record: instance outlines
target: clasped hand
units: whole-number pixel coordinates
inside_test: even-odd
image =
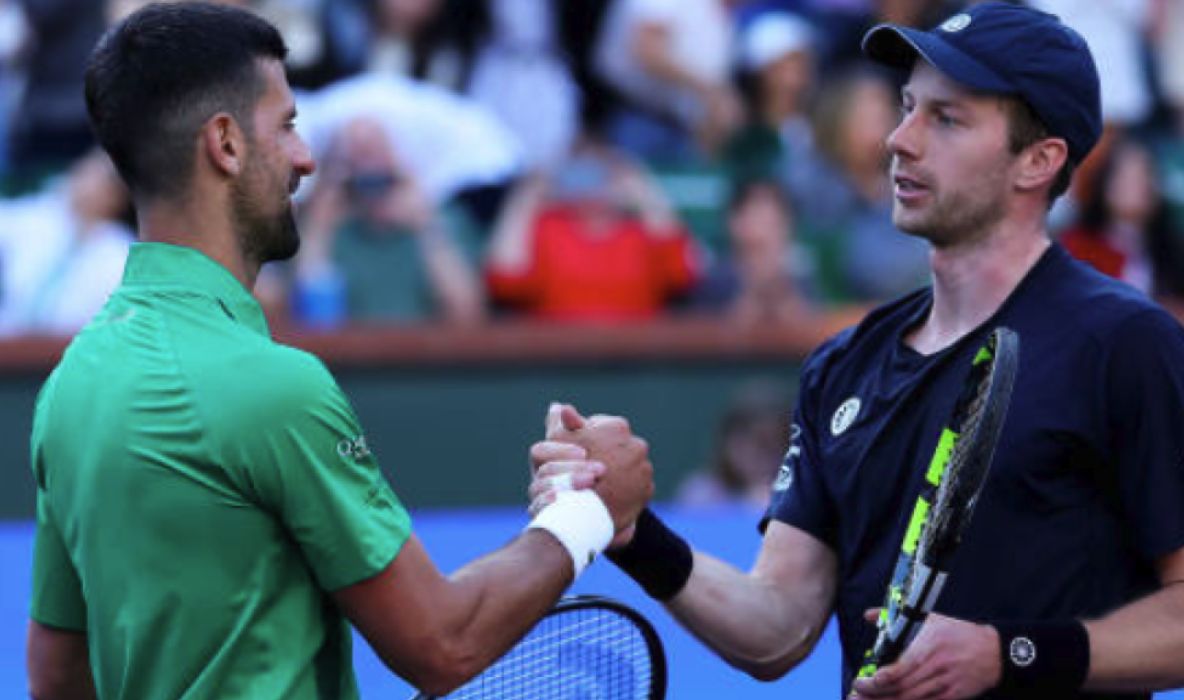
[[[530,454],[533,476],[528,492],[531,501],[530,512],[534,514],[553,501],[558,492],[570,489],[593,489],[604,502],[613,519],[616,535],[611,546],[619,546],[629,541],[637,517],[653,495],[652,465],[648,457],[648,445],[645,440],[633,434],[628,421],[621,417],[601,415],[584,417],[571,405],[552,404],[546,416],[546,438],[531,447]]]

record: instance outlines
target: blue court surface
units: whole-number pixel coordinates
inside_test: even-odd
[[[668,698],[675,700],[732,696],[748,700],[798,698],[839,698],[839,652],[833,625],[811,657],[786,677],[772,683],[760,683],[726,665],[674,623],[664,610],[640,593],[634,584],[605,562],[597,562],[576,583],[570,592],[611,596],[634,606],[653,622],[665,646],[670,669]],[[33,528],[29,523],[0,523],[0,697],[27,697],[24,673],[24,642]],[[444,571],[452,571],[467,561],[510,540],[528,520],[522,509],[500,509],[419,511],[414,514],[415,529],[438,564]],[[690,512],[660,509],[664,518],[702,550],[747,569],[760,545],[755,525],[759,514],[751,510],[729,509]],[[410,698],[414,690],[384,668],[359,637],[356,641],[355,662],[364,699]],[[1160,700],[1184,700],[1184,690],[1155,696]]]

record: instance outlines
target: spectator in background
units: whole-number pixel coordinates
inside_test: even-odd
[[[620,95],[624,101],[607,120],[608,140],[636,156],[655,164],[693,160],[714,152],[740,124],[742,113],[740,101],[730,81],[733,26],[726,0],[612,0],[596,52],[596,62],[601,75]]]
[[[1127,282],[1145,293],[1155,296],[1181,296],[1184,260],[1181,254],[1181,235],[1171,227],[1166,204],[1160,192],[1153,155],[1145,145],[1132,139],[1120,139],[1114,143],[1101,167],[1098,181],[1090,199],[1084,205],[1079,225],[1063,234],[1061,242],[1072,255],[1089,263],[1101,272]]]
[[[524,165],[529,169],[547,168],[562,159],[571,149],[579,127],[580,101],[578,91],[560,44],[556,0],[501,0],[489,4],[492,26],[489,38],[478,50],[467,93],[495,114],[523,145]]]
[[[728,254],[713,261],[704,278],[692,295],[692,307],[725,313],[730,319],[747,324],[767,324],[801,319],[811,308],[813,263],[807,253],[795,245],[793,216],[788,202],[777,183],[770,180],[751,180],[737,185],[729,203],[727,222],[729,246]]]
[[[66,177],[51,182],[41,191],[14,199],[0,201],[0,313],[0,335],[39,333],[70,335],[79,330],[97,312],[120,281],[127,252],[134,236],[127,224],[130,202],[125,186],[104,153],[93,150],[73,165]]]
[[[781,160],[793,166],[804,163],[813,144],[813,134],[808,115],[809,100],[814,80],[813,29],[803,18],[787,12],[766,12],[755,17],[742,33],[740,48],[741,78],[749,113],[749,123],[735,134],[729,144],[726,155],[734,170],[746,175],[772,173]]]
[[[369,18],[373,32],[368,43],[366,70],[383,74],[401,75],[432,83],[462,93],[468,84],[476,51],[485,40],[489,31],[489,10],[486,0],[364,0],[369,7]]]
[[[1157,162],[1160,189],[1169,209],[1170,225],[1174,231],[1184,232],[1184,4],[1170,0],[1161,0],[1156,18],[1155,53],[1159,60],[1159,84],[1166,103],[1168,117],[1163,131],[1154,143],[1154,152]]]
[[[863,32],[877,24],[887,22],[916,27],[929,27],[975,0],[756,0],[755,6],[779,7],[800,13],[809,18],[817,30],[817,55],[824,74],[841,70],[853,63],[862,63],[863,59],[859,49]]]
[[[18,0],[0,0],[0,175],[7,175],[11,164],[9,155],[11,123],[24,84],[21,61],[29,40],[29,29],[23,11]]]
[[[294,299],[295,321],[308,325],[331,326],[346,321],[380,321],[415,322],[437,319],[449,322],[473,322],[484,316],[484,295],[474,266],[456,239],[460,215],[439,211],[425,195],[413,174],[401,165],[382,124],[372,119],[359,118],[345,124],[322,163],[323,170],[302,211],[302,248],[295,264]]]
[[[301,118],[297,127],[318,156],[326,152],[329,144],[344,124],[359,117],[366,117],[381,121],[401,160],[434,202],[444,202],[461,195],[471,206],[471,211],[481,225],[490,225],[500,206],[500,191],[522,171],[522,150],[515,137],[493,114],[470,98],[450,92],[441,87],[400,76],[364,73],[296,98]]]
[[[169,3],[181,0],[106,0],[105,4],[108,23],[113,24],[125,18],[132,13],[154,2]],[[246,8],[254,12],[257,0],[198,0],[216,4]],[[291,0],[295,2],[300,2],[303,0]]]
[[[1103,118],[1110,126],[1127,127],[1143,123],[1150,115],[1152,107],[1151,83],[1145,67],[1146,39],[1153,0],[1028,0],[1025,4],[1056,15],[1066,24],[1079,32],[1101,59],[1098,63]]]
[[[579,2],[568,2],[553,0],[552,6],[563,51],[578,87],[581,98],[581,124],[603,124],[610,109],[613,92],[596,68],[596,48],[612,0],[583,0]]]
[[[285,67],[292,85],[304,89],[315,89],[359,72],[365,67],[371,30],[366,0],[257,0],[254,11],[278,27],[291,49],[285,60]]]
[[[1093,188],[1099,185],[1099,168],[1107,159],[1107,153],[1113,140],[1123,132],[1142,124],[1150,117],[1152,108],[1151,81],[1146,69],[1148,50],[1146,42],[1153,0],[1029,0],[1025,4],[1056,15],[1085,38],[1098,58],[1097,65],[1100,83],[1102,112],[1105,128],[1102,139],[1086,161],[1079,166],[1069,197],[1054,212],[1054,219],[1071,218],[1075,208],[1094,198]]]
[[[698,268],[694,242],[678,221],[662,193],[643,170],[603,144],[586,139],[551,174],[535,176],[524,181],[511,196],[502,213],[489,246],[487,278],[493,299],[543,318],[573,321],[627,321],[651,318],[659,314],[670,299],[687,291],[696,279]]]
[[[1149,24],[1153,55],[1158,69],[1156,74],[1161,92],[1169,104],[1178,108],[1184,105],[1184,62],[1184,4],[1174,0],[1152,0],[1152,12]],[[1184,133],[1184,124],[1179,127]]]
[[[14,115],[10,137],[10,155],[17,178],[33,183],[42,177],[65,169],[94,145],[83,97],[83,68],[90,51],[106,26],[106,7],[100,0],[19,0],[31,35],[32,47],[27,59],[25,88]]]
[[[804,160],[784,163],[783,175],[806,239],[818,249],[829,295],[840,301],[870,302],[890,299],[916,289],[927,279],[929,246],[919,238],[900,235],[891,222],[891,183],[888,176],[886,139],[898,122],[896,94],[883,73],[859,65],[823,84],[813,116],[815,148]]]
[[[679,486],[674,500],[681,505],[699,507],[741,504],[763,511],[768,505],[771,487],[790,444],[790,426],[787,418],[791,408],[789,392],[778,382],[766,378],[742,385],[734,394],[718,426],[712,464],[689,474]]]

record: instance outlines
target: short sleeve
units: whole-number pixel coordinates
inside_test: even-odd
[[[1154,311],[1143,313],[1126,322],[1116,334],[1107,358],[1105,385],[1105,406],[1109,446],[1117,471],[1116,477],[1121,503],[1140,551],[1151,559],[1166,555],[1184,546],[1184,454],[1184,328],[1164,312]]]
[[[247,492],[278,517],[302,551],[321,588],[331,591],[364,580],[382,571],[392,561],[411,534],[410,516],[387,483],[344,394],[320,362],[298,351],[285,349],[290,354],[267,367],[256,368],[267,381],[253,381],[254,396],[239,403],[241,432],[226,434],[229,467],[234,470]]]
[[[822,476],[818,445],[817,416],[823,359],[826,354],[825,346],[808,359],[802,371],[799,394],[790,429],[790,445],[781,468],[774,484],[769,508],[759,527],[763,530],[771,518],[799,528],[830,546],[835,546],[836,509]]]
[[[37,494],[37,518],[33,557],[33,575],[30,614],[32,619],[46,626],[84,632],[87,628],[87,611],[80,580],[51,511],[47,495],[39,488]]]

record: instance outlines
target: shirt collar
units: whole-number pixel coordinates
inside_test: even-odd
[[[178,288],[214,297],[230,317],[264,336],[270,337],[267,321],[257,300],[224,266],[192,247],[154,242],[138,242],[131,245],[123,277],[123,285],[130,287],[165,288]]]

